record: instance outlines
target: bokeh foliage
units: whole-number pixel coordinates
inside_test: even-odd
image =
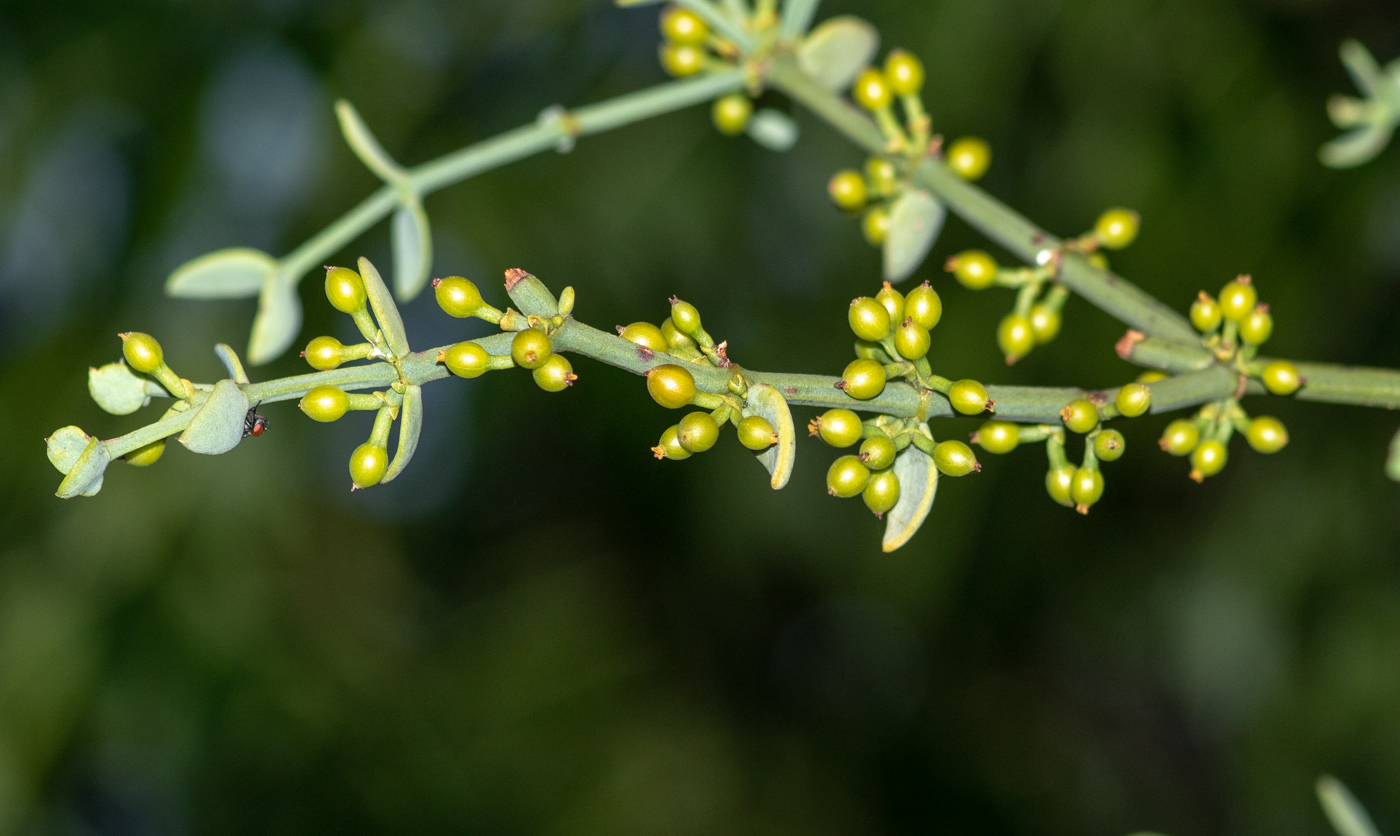
[[[646,452],[667,422],[632,376],[586,363],[569,394],[545,396],[520,373],[429,387],[423,449],[394,485],[350,495],[344,460],[368,430],[368,415],[314,427],[289,407],[268,411],[273,430],[216,462],[176,452],[151,470],[113,469],[98,498],[59,503],[40,438],[68,422],[110,437],[132,425],[88,401],[84,369],[116,358],[119,329],[158,334],[175,369],[198,379],[218,374],[213,342],[243,342],[253,304],[172,302],[159,293],[170,268],[216,246],[293,247],[377,185],[336,137],[329,102],[349,97],[393,154],[411,164],[531,119],[549,103],[581,104],[659,81],[654,13],[576,1],[7,3],[0,11],[0,392],[0,510],[0,832],[920,833],[1328,833],[1310,790],[1317,773],[1337,773],[1366,801],[1384,832],[1400,831],[1400,522],[1381,464],[1395,415],[1315,404],[1272,403],[1294,440],[1278,457],[1237,456],[1225,474],[1199,487],[1152,445],[1163,418],[1133,421],[1105,500],[1083,520],[1045,498],[1039,452],[988,459],[983,474],[946,486],[923,533],[896,555],[880,555],[877,522],[820,490],[826,458],[811,446],[780,494],[736,448],[676,465]],[[1270,352],[1307,359],[1400,365],[1400,151],[1341,174],[1317,164],[1328,94],[1351,91],[1335,47],[1357,36],[1383,61],[1400,54],[1400,26],[1389,1],[873,0],[823,4],[823,14],[856,11],[926,61],[936,130],[986,135],[998,154],[986,187],[1049,229],[1072,235],[1110,204],[1140,209],[1145,231],[1113,266],[1179,308],[1242,271],[1253,273],[1278,322]],[[582,142],[571,155],[534,158],[431,197],[440,273],[461,272],[487,286],[513,265],[579,291],[579,316],[601,325],[662,318],[672,292],[696,303],[739,362],[763,369],[836,373],[849,355],[845,302],[876,287],[879,257],[824,200],[825,178],[858,156],[813,119],[787,156],[717,136],[699,109]],[[1135,374],[1111,352],[1122,326],[1072,301],[1061,340],[1006,370],[992,336],[1010,295],[962,291],[936,269],[942,256],[982,241],[953,220],[925,269],[947,306],[933,353],[983,381],[1106,386]],[[442,344],[462,332],[424,296],[404,310],[415,344]],[[306,282],[307,337],[344,327]],[[388,259],[382,227],[339,257]],[[295,373],[292,356],[262,371]]]

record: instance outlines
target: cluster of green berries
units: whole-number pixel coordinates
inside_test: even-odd
[[[669,74],[678,78],[691,76],[702,72],[713,59],[709,50],[722,51],[730,55],[734,54],[732,46],[712,34],[706,22],[693,12],[678,6],[668,6],[661,14],[660,27],[663,38],[659,54],[662,67]]]
[[[1289,438],[1283,423],[1271,416],[1248,417],[1232,400],[1223,405],[1217,404],[1208,405],[1192,419],[1176,419],[1168,425],[1158,443],[1165,452],[1178,457],[1190,456],[1190,478],[1198,482],[1219,473],[1228,461],[1228,445],[1235,431],[1243,432],[1250,447],[1260,453],[1269,454],[1276,453],[1287,445]]]
[[[957,478],[981,469],[970,447],[962,442],[949,440],[937,444],[914,423],[884,416],[863,422],[855,412],[841,407],[824,413],[809,423],[809,433],[836,449],[847,449],[859,443],[858,452],[837,457],[827,472],[827,492],[837,498],[851,498],[860,495],[869,509],[878,517],[891,510],[898,503],[901,493],[900,482],[893,468],[900,453],[912,444],[930,454],[940,472]]]

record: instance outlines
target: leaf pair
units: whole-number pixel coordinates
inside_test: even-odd
[[[1366,48],[1356,40],[1348,40],[1341,46],[1340,57],[1364,99],[1341,96],[1333,97],[1328,107],[1330,117],[1337,128],[1354,130],[1322,146],[1319,156],[1324,165],[1334,168],[1347,168],[1363,164],[1378,155],[1388,144],[1400,119],[1400,60],[1393,61],[1382,69]]]

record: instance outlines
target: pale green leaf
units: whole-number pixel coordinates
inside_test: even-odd
[[[935,498],[939,476],[933,458],[911,444],[895,458],[894,471],[900,486],[900,496],[894,508],[887,514],[886,529],[882,543],[883,552],[892,552],[907,543],[919,529],[930,512]],[[926,424],[920,426],[919,430],[927,439],[931,437]]]
[[[831,90],[839,92],[849,87],[859,73],[874,59],[879,43],[878,31],[868,22],[853,16],[838,16],[824,22],[813,30],[797,49],[799,67],[816,81]]]
[[[92,398],[102,410],[117,415],[130,414],[147,405],[152,397],[169,396],[166,390],[159,384],[149,378],[135,373],[122,362],[114,362],[99,368],[89,368],[89,391]]]
[[[1379,65],[1368,49],[1357,40],[1349,39],[1340,46],[1340,58],[1359,90],[1368,98],[1377,98],[1382,95],[1385,78]]]
[[[358,261],[359,270],[365,285],[370,305],[376,320],[392,352],[398,357],[403,358],[411,352],[402,319],[392,296],[374,265],[362,256]]]
[[[407,302],[415,298],[427,283],[432,263],[432,238],[428,218],[421,204],[415,200],[412,204],[400,207],[394,214],[391,226],[395,290],[398,300]]]
[[[176,269],[169,277],[166,284],[166,293],[173,297],[201,299],[241,298],[256,295],[279,271],[279,262],[267,254],[251,248],[232,248],[213,252],[190,261]]]
[[[232,379],[239,384],[248,384],[249,380],[240,358],[231,347],[222,343],[215,345],[215,351]]]
[[[805,32],[810,26],[816,12],[819,0],[783,0],[780,24],[780,39],[789,40]]]
[[[106,467],[110,462],[110,454],[105,444],[96,438],[90,438],[82,453],[76,460],[60,485],[56,495],[66,499],[80,495],[89,496],[95,495],[101,488]]]
[[[421,386],[411,385],[406,388],[401,408],[398,444],[394,458],[380,482],[385,483],[392,481],[406,468],[415,453],[419,440],[423,420]]]
[[[1390,141],[1395,126],[1384,122],[1368,125],[1349,132],[1323,145],[1319,153],[1319,157],[1323,164],[1331,168],[1347,168],[1357,166],[1369,161],[1378,155]]]
[[[791,149],[798,140],[800,132],[796,122],[782,112],[769,108],[763,108],[752,115],[744,130],[756,143],[772,151],[785,152]]]
[[[69,425],[54,432],[46,441],[48,458],[58,471],[67,475],[93,439],[78,427]]]
[[[558,301],[543,283],[534,276],[516,267],[505,272],[505,285],[508,295],[522,314],[546,318],[552,317],[558,313],[559,309]]]
[[[909,277],[922,263],[936,241],[946,216],[946,208],[926,191],[911,189],[896,199],[890,211],[888,231],[883,246],[885,280],[895,283]]]
[[[214,455],[225,453],[237,446],[243,436],[245,420],[249,405],[246,393],[230,378],[218,382],[206,400],[199,406],[189,425],[178,439],[186,448],[196,453]]]
[[[1316,791],[1324,812],[1339,836],[1379,836],[1379,833],[1366,810],[1342,782],[1331,776],[1325,775],[1317,780]]]
[[[401,184],[406,176],[404,170],[385,150],[350,102],[342,99],[336,102],[335,109],[343,137],[356,156],[374,173],[382,179],[391,184]]]
[[[249,362],[254,365],[262,365],[279,357],[292,345],[300,331],[302,316],[301,303],[295,292],[295,288],[278,279],[272,279],[264,287],[259,299],[258,311],[254,319],[248,350]]]
[[[775,491],[784,488],[790,479],[795,462],[796,444],[796,433],[790,410],[786,400],[777,389],[767,384],[756,384],[748,389],[745,406],[742,411],[743,417],[758,416],[767,419],[773,427],[778,437],[777,443],[757,455],[757,459],[771,474],[771,486]]]

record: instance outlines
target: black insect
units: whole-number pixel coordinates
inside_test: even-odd
[[[249,409],[245,417],[243,437],[252,436],[260,436],[267,430],[269,425],[267,419],[256,411],[261,401]]]

